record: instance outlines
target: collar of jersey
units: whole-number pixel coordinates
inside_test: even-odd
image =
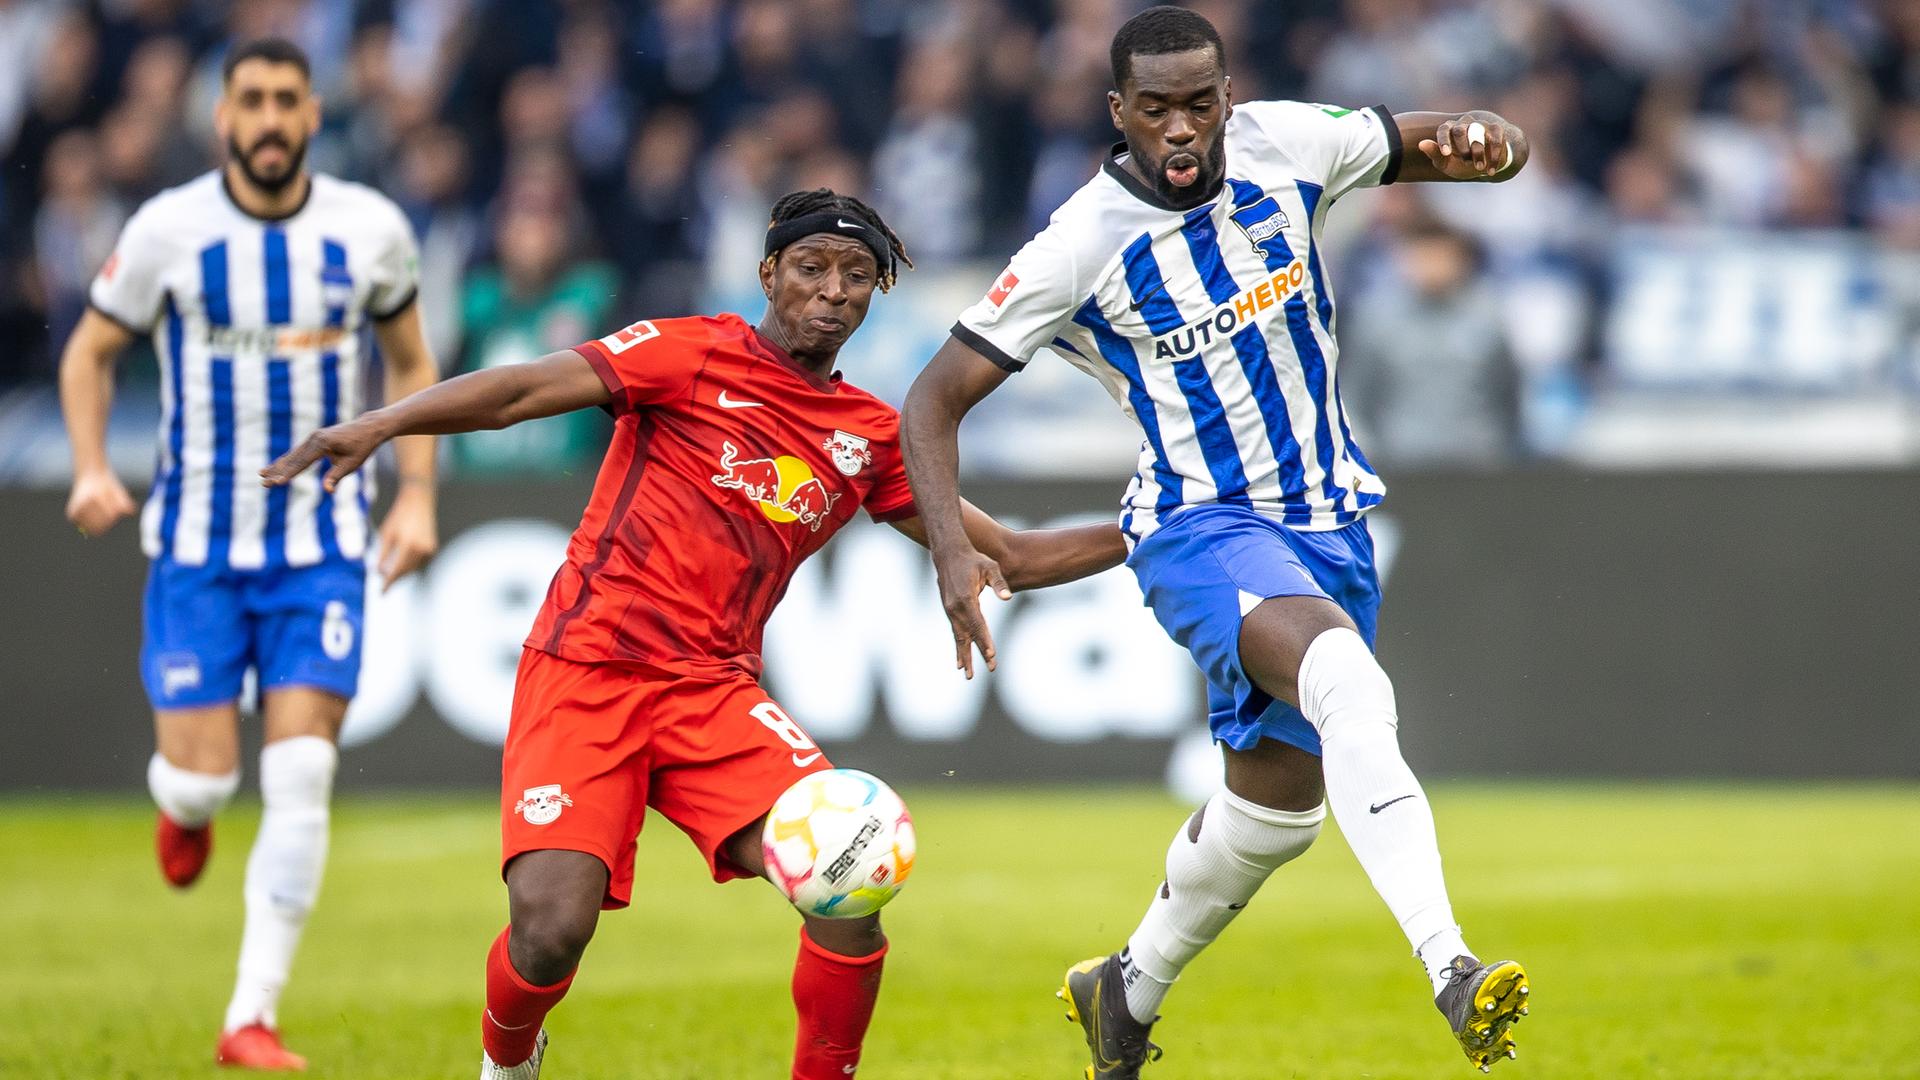
[[[1133,196],[1158,209],[1174,213],[1187,213],[1204,206],[1216,199],[1225,188],[1225,175],[1223,171],[1217,189],[1207,197],[1191,207],[1179,208],[1168,203],[1157,191],[1124,168],[1117,159],[1130,152],[1124,140],[1113,144],[1104,159],[1103,170]]]
[[[757,328],[747,323],[746,339],[750,346],[769,355],[783,367],[816,389],[826,393],[837,393],[842,380],[840,372],[836,371],[827,379],[820,378],[801,364],[782,347],[759,332]]]
[[[267,217],[254,214],[244,208],[234,194],[230,186],[230,178],[223,167],[219,169],[220,185],[223,194],[229,203],[238,213],[253,220],[268,223],[276,223],[288,220],[298,215],[313,197],[314,179],[311,173],[306,175],[307,182],[306,189],[300,202],[285,214]]]

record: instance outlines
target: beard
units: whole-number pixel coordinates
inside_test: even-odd
[[[1213,197],[1217,192],[1225,172],[1225,139],[1223,130],[1211,147],[1199,160],[1198,175],[1193,184],[1183,187],[1175,186],[1166,176],[1166,158],[1160,159],[1151,175],[1151,183],[1156,194],[1169,204],[1180,209],[1196,206]]]
[[[228,147],[230,155],[250,184],[269,195],[279,195],[302,174],[307,143],[289,144],[279,136],[263,136],[253,147],[254,153],[269,145],[278,145],[288,153],[288,162],[283,172],[276,176],[265,175],[254,167],[251,154],[243,151],[236,138],[229,138]]]

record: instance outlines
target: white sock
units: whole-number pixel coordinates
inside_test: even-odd
[[[225,806],[237,790],[241,777],[239,769],[220,775],[192,772],[175,766],[156,752],[150,759],[147,778],[151,795],[158,808],[177,825],[190,829],[204,826]]]
[[[1297,676],[1302,711],[1321,735],[1325,784],[1333,814],[1361,865],[1416,950],[1444,933],[1465,952],[1448,898],[1431,810],[1423,791],[1401,755],[1397,740],[1397,714],[1392,684],[1359,634],[1344,628],[1325,631],[1309,645]]]
[[[1464,955],[1471,956],[1458,927],[1454,926],[1440,931],[1424,942],[1415,951],[1426,970],[1436,998],[1449,980],[1441,974],[1448,969],[1454,958]]]
[[[1303,853],[1318,835],[1326,808],[1295,812],[1266,808],[1222,789],[1175,836],[1167,855],[1166,880],[1121,955],[1130,1013],[1144,1024],[1153,1020],[1166,993],[1183,968],[1235,918],[1275,869]]]
[[[245,888],[246,917],[234,994],[227,1011],[224,1030],[230,1031],[257,1022],[275,1027],[277,1002],[285,983],[308,915],[318,895],[328,846],[329,800],[339,754],[331,741],[317,736],[301,736],[270,743],[261,752],[261,787],[265,812],[248,863]]]

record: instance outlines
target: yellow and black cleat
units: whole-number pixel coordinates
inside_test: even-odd
[[[1126,1006],[1124,975],[1117,955],[1088,959],[1070,967],[1056,996],[1067,1004],[1066,1018],[1083,1027],[1092,1060],[1084,1073],[1086,1080],[1136,1080],[1142,1064],[1160,1058],[1161,1049],[1147,1039],[1152,1025],[1135,1020]]]
[[[1454,959],[1444,973],[1447,983],[1434,1002],[1449,1022],[1468,1060],[1485,1073],[1496,1059],[1518,1057],[1510,1029],[1527,1014],[1530,987],[1522,965],[1511,960],[1484,964],[1464,954]]]

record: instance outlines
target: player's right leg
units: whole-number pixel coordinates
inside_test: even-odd
[[[155,846],[164,877],[178,888],[196,881],[211,852],[211,821],[232,797],[240,781],[236,706],[248,660],[248,643],[234,577],[222,568],[180,566],[164,558],[153,561],[143,599],[143,627],[140,663],[143,684],[154,709],[156,750],[147,767],[148,788],[159,810]]]
[[[594,929],[609,885],[609,868],[596,856],[576,850],[546,849],[516,855],[506,869],[511,924],[495,939],[486,960],[486,1007],[482,1020],[483,1059],[480,1080],[531,1080],[539,1075],[546,1044],[543,1021],[568,991]]]
[[[156,854],[164,877],[177,888],[186,888],[197,880],[211,855],[213,818],[230,800],[239,786],[237,706],[231,701],[222,704],[155,711],[156,752],[150,759],[147,772],[148,788],[158,810],[155,835]]]
[[[642,677],[610,666],[578,663],[526,649],[517,675],[508,738],[503,751],[502,806],[502,872],[509,890],[510,924],[495,938],[486,958],[486,1007],[482,1017],[482,1080],[530,1080],[538,1076],[546,1048],[543,1020],[567,993],[602,909],[628,906],[633,886],[635,842],[646,810],[650,730],[643,713],[649,688]]]
[[[1227,785],[1180,826],[1168,849],[1163,880],[1144,917],[1119,953],[1084,961],[1069,969],[1057,996],[1068,1002],[1068,1016],[1083,1025],[1092,1058],[1089,1077],[1132,1077],[1158,1050],[1147,1038],[1166,993],[1188,963],[1225,930],[1275,870],[1305,852],[1318,836],[1323,814],[1318,760],[1299,748],[1275,741],[1263,741],[1249,755],[1227,754]]]

